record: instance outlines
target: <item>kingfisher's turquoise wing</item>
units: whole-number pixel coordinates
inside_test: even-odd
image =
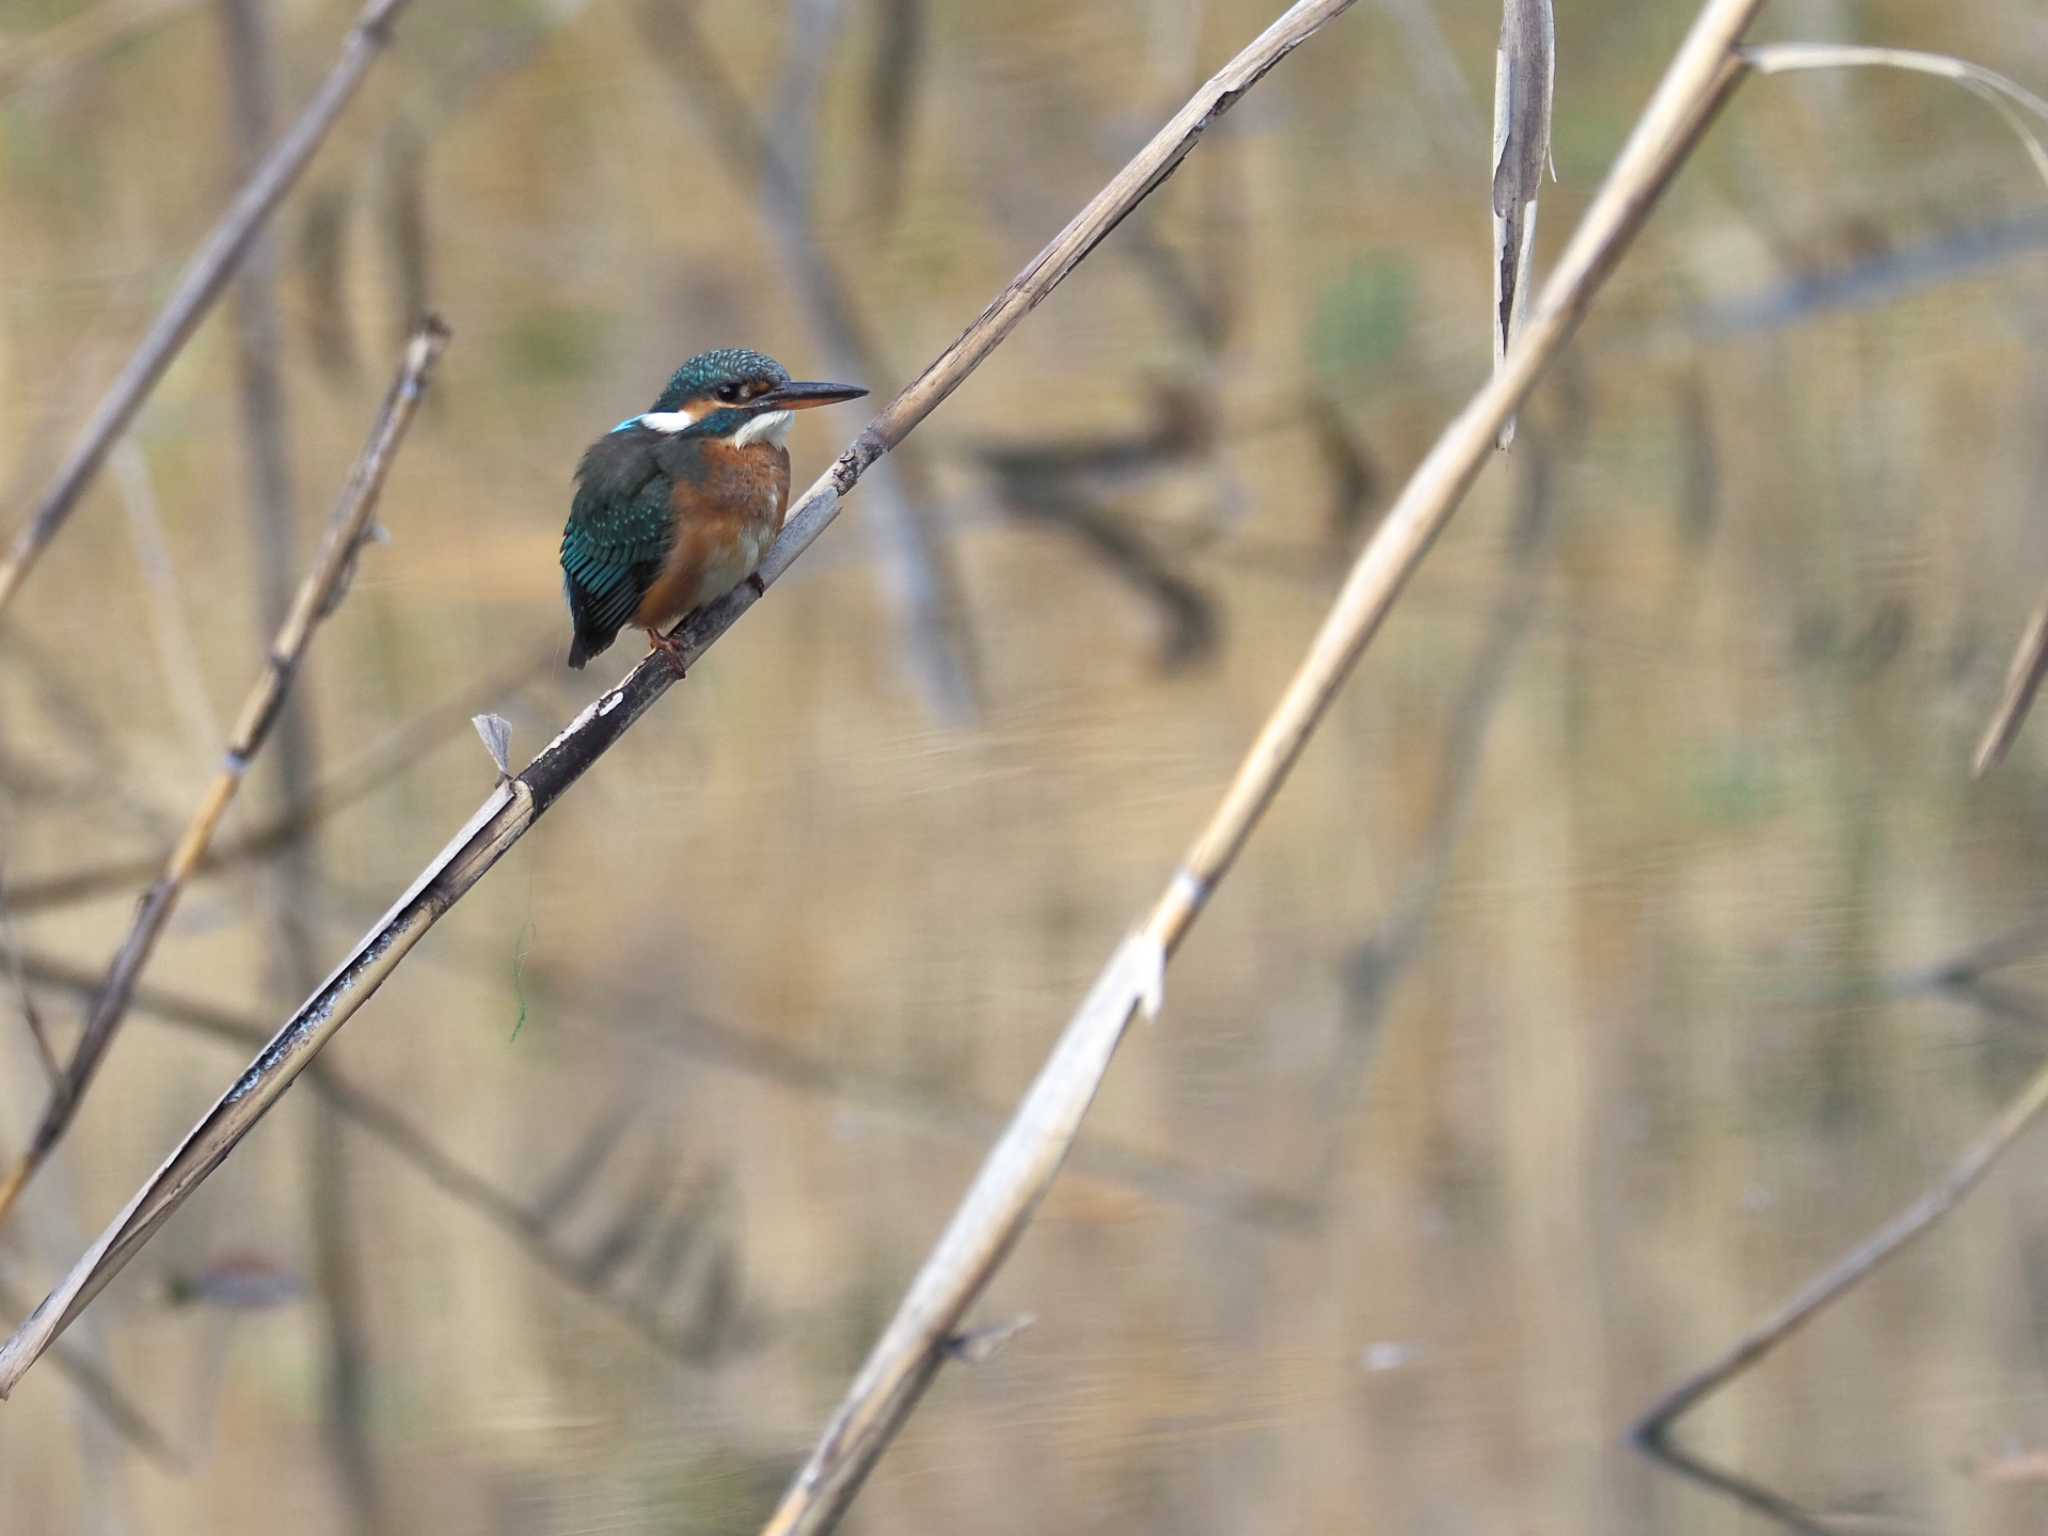
[[[632,615],[660,572],[674,536],[670,504],[671,480],[658,469],[653,453],[639,446],[601,441],[588,452],[579,471],[579,485],[563,535],[560,558],[575,633],[568,662],[576,668],[607,647]]]

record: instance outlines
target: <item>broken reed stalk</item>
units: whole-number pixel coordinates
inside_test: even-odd
[[[1491,190],[1493,306],[1490,319],[1494,368],[1498,369],[1517,336],[1533,290],[1535,230],[1542,178],[1549,166],[1554,88],[1555,26],[1551,0],[1504,0],[1496,73]],[[1502,429],[1497,445],[1505,450],[1514,441],[1515,419],[1511,415]]]
[[[0,562],[0,613],[4,611],[38,558],[69,516],[113,444],[216,301],[262,227],[310,161],[391,36],[395,20],[410,0],[368,0],[347,36],[339,58],[295,124],[255,169],[210,234],[191,258],[163,309],[74,441],[48,489]]]
[[[154,884],[150,887],[89,1008],[86,1025],[24,1153],[0,1187],[0,1221],[4,1221],[24,1188],[64,1136],[128,1009],[136,983],[253,760],[268,739],[313,632],[338,601],[353,568],[393,458],[405,434],[449,333],[439,320],[429,316],[413,336],[364,449],[345,484],[315,564],[303,580],[271,645],[264,667],[245,700],[221,766]]]
[[[5,1397],[50,1344],[226,1157],[325,1044],[388,978],[417,942],[676,681],[677,671],[663,655],[651,651],[622,681],[590,704],[515,778],[500,784],[394,905],[290,1019],[0,1350],[0,1397]],[[1282,59],[1356,0],[1299,0],[1215,77],[1111,180],[940,355],[887,405],[792,509],[781,536],[758,570],[760,592],[748,582],[671,630],[685,663],[692,663],[734,625],[823,533],[867,468],[925,419],[1129,213],[1170,176],[1208,128]]]
[[[1708,0],[1604,184],[1588,209],[1503,365],[1446,428],[1357,560],[1314,641],[1215,811],[1139,928],[1118,948],[1066,1029],[778,1509],[764,1527],[764,1536],[794,1536],[831,1530],[941,1364],[962,1317],[1023,1231],[1060,1166],[1135,1011],[1156,1002],[1163,966],[1233,863],[1367,644],[1487,459],[1501,429],[1569,338],[1599,286],[1744,70],[1735,48],[1763,0]]]

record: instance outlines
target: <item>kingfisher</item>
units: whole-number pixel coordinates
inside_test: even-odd
[[[585,450],[576,473],[577,487],[559,551],[573,632],[567,663],[578,670],[629,625],[642,629],[682,676],[683,652],[663,629],[747,580],[762,588],[755,570],[784,525],[790,486],[790,460],[785,444],[795,411],[863,397],[864,387],[794,380],[776,360],[750,349],[727,348],[702,352],[680,365],[648,411],[624,420]]]

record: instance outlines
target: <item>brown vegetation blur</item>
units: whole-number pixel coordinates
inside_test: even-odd
[[[1739,1517],[1629,1453],[1622,1430],[1657,1393],[1932,1179],[2044,1049],[2018,967],[2004,1012],[1884,994],[1884,981],[2039,915],[2048,741],[2038,720],[1982,784],[1968,762],[2048,563],[2048,196],[1995,114],[1943,83],[1873,75],[1750,81],[1708,141],[1396,614],[1116,1067],[1071,1165],[979,1315],[1038,1319],[987,1362],[945,1375],[850,1517],[853,1531],[1725,1532]],[[1360,4],[1290,58],[909,443],[960,565],[983,691],[978,725],[939,725],[906,660],[864,491],[812,555],[435,932],[322,1061],[327,1073],[528,1211],[526,1241],[302,1084],[67,1337],[170,1442],[179,1470],[134,1451],[47,1362],[0,1409],[0,1532],[739,1531],[765,1509],[832,1405],[1071,1006],[1221,788],[1383,498],[1489,366],[1486,157],[1498,6]],[[294,689],[317,783],[438,710],[433,747],[321,822],[289,873],[244,864],[196,883],[142,985],[262,1028],[279,1021],[475,807],[495,773],[464,716],[500,712],[523,760],[638,652],[636,640],[571,675],[555,552],[576,455],[702,346],[756,345],[805,375],[821,354],[756,198],[663,61],[662,5],[629,0],[421,0],[274,226],[299,567],[369,424],[414,305],[445,313],[456,337],[386,492],[374,546]],[[268,631],[231,312],[224,306],[175,366],[0,626],[0,879],[15,892],[112,861],[158,859],[209,778]],[[1209,71],[1278,10],[1271,0],[1053,0],[1027,7],[847,0],[817,110],[814,237],[875,338],[877,398],[911,378]],[[9,532],[238,181],[218,7],[154,7],[107,47],[29,68],[17,52],[91,3],[0,0],[0,533]],[[2048,1446],[2048,1226],[2030,1141],[1953,1222],[1688,1423],[1692,1443],[1816,1508],[1923,1532],[2039,1530],[2048,1487],[1983,1476],[1983,1463]],[[0,1236],[10,1302],[39,1297],[249,1055],[140,1007],[62,1148]],[[1564,239],[1694,8],[1604,0],[1559,15],[1556,129],[1538,263]],[[1800,2],[1768,7],[1764,34],[1937,48],[2048,83],[2048,27],[2025,5]],[[694,25],[772,136],[791,28],[821,6],[703,0]],[[96,974],[130,919],[144,876],[9,918],[24,956]],[[330,63],[353,0],[270,6],[283,119]],[[0,972],[0,1159],[28,1136],[44,1078]],[[854,406],[802,418],[791,446],[804,485],[863,420]],[[276,757],[259,759],[224,841],[283,807]],[[32,996],[61,1046],[82,999],[49,983]]]

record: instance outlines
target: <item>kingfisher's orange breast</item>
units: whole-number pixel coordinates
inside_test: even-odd
[[[724,595],[753,573],[782,528],[790,485],[790,462],[786,449],[777,441],[758,441],[741,446],[706,444],[701,454],[702,476],[675,482],[669,498],[675,533],[663,568],[634,612],[634,623],[644,628],[663,628],[681,616]]]

